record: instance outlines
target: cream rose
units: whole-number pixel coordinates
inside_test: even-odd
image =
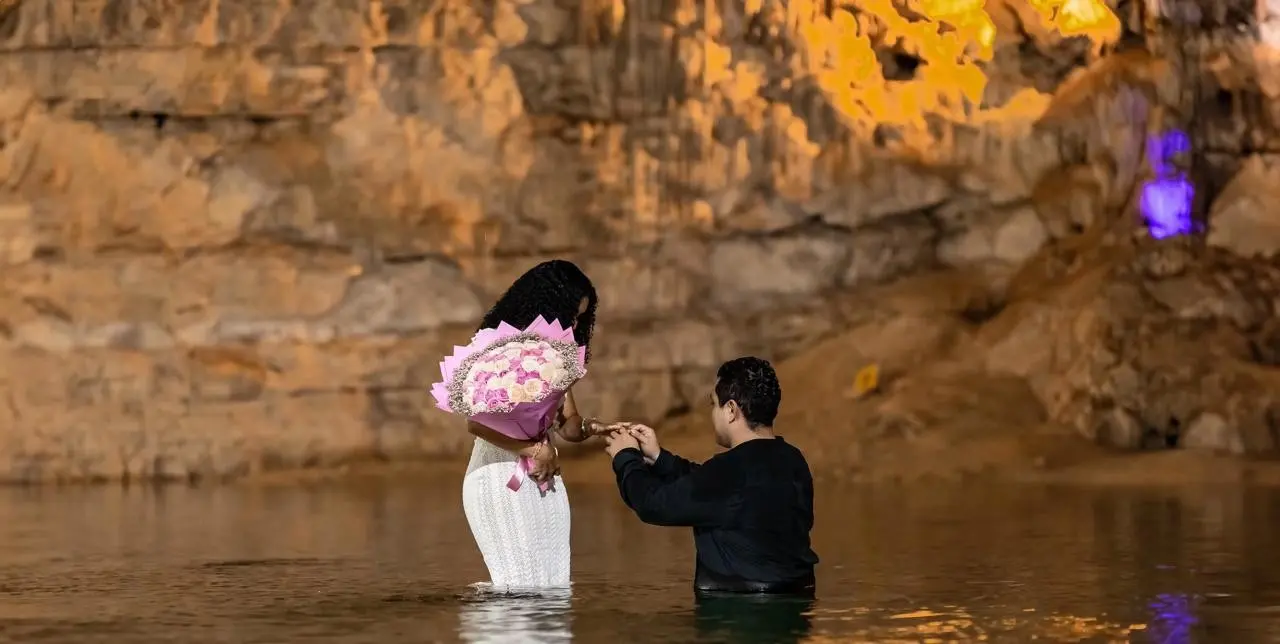
[[[534,378],[526,381],[523,385],[524,391],[529,397],[531,401],[540,399],[546,389],[544,381]]]
[[[513,403],[522,403],[531,402],[531,399],[522,386],[516,385],[512,385],[506,388],[506,392],[509,400]]]

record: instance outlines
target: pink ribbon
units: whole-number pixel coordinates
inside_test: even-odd
[[[507,487],[514,492],[519,490],[525,480],[529,478],[529,474],[532,468],[533,459],[521,456],[517,462],[517,470],[512,476],[507,483]],[[539,491],[546,493],[550,488],[551,482],[548,480],[538,482]]]
[[[529,457],[519,457],[517,461],[517,469],[507,483],[507,487],[514,492],[519,490],[523,483],[529,476],[533,463],[533,459]],[[542,442],[542,447],[546,449],[554,449],[551,444],[547,432],[559,414],[563,400],[561,404],[548,409],[546,414],[541,419],[541,431],[538,436]],[[538,482],[539,490],[545,493],[551,488],[551,480]]]
[[[514,492],[519,490],[525,480],[528,479],[533,466],[534,461],[532,458],[523,456],[518,458],[517,463],[517,469],[507,483],[507,487]],[[551,480],[539,481],[538,484],[539,490],[544,493],[550,489],[551,485]],[[551,445],[545,431],[542,435],[542,448],[547,449],[555,449]]]

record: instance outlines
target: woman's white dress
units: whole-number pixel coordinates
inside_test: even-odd
[[[544,493],[533,480],[527,478],[516,492],[506,486],[517,469],[518,456],[477,437],[463,483],[463,506],[468,523],[489,571],[494,588],[539,588],[568,586],[570,579],[570,512],[568,500],[561,477],[557,476],[551,489]]]

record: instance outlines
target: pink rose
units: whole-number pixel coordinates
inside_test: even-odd
[[[487,392],[486,399],[487,404],[490,410],[501,410],[505,409],[509,402],[505,391],[498,389]]]

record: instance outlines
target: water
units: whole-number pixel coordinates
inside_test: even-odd
[[[608,485],[572,485],[576,584],[571,595],[497,597],[468,586],[485,575],[460,513],[460,482],[450,479],[284,487],[0,489],[0,642],[273,643],[320,641],[343,644],[417,642],[789,642],[998,641],[1280,642],[1279,492],[1231,489],[1178,492],[975,487],[820,490],[818,501],[819,598],[813,603],[723,598],[698,602],[690,591],[691,543],[686,531],[642,526],[624,510]]]

